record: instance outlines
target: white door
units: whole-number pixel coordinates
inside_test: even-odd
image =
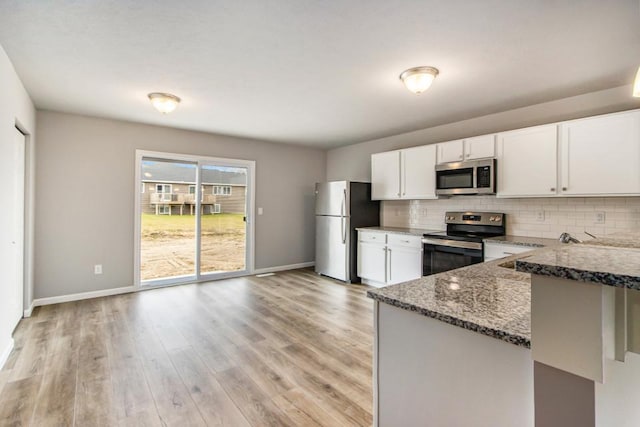
[[[422,277],[422,251],[419,249],[397,246],[389,246],[387,250],[388,262],[388,284],[394,284],[416,279]]]
[[[518,197],[555,196],[557,192],[557,125],[553,124],[512,131],[498,134],[497,151],[497,172],[498,176],[497,197]]]
[[[390,152],[379,153],[371,155],[371,171],[372,193],[372,200],[378,200],[397,199],[401,197],[400,184],[400,151],[392,151]]]
[[[635,111],[630,113],[624,113],[573,121],[561,125],[561,195],[595,195],[636,194],[640,193],[640,118],[640,112]]]
[[[386,245],[373,243],[359,242],[358,249],[358,276],[364,279],[380,283],[386,283]]]
[[[456,140],[437,144],[438,150],[438,158],[437,160],[438,164],[446,163],[451,162],[459,162],[463,160],[463,140]]]
[[[428,145],[402,150],[401,154],[402,162],[402,198],[407,199],[435,199],[435,177],[436,149],[436,145]]]
[[[12,170],[13,181],[10,187],[10,195],[11,205],[10,214],[12,217],[13,228],[12,229],[11,243],[13,250],[11,255],[14,261],[7,266],[12,270],[9,275],[12,279],[11,285],[13,289],[12,296],[12,305],[11,318],[14,328],[23,316],[24,310],[24,232],[25,168],[25,136],[16,128],[15,133],[14,142],[12,146],[13,155],[9,166]]]
[[[487,135],[464,139],[465,153],[465,160],[471,160],[485,158],[493,158],[495,155],[495,134]]]

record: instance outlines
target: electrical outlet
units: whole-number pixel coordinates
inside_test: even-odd
[[[606,217],[605,212],[600,211],[595,213],[594,223],[597,224],[604,224],[606,220]]]
[[[97,275],[101,275],[102,273],[102,266],[101,264],[98,264],[94,265],[94,274]]]
[[[262,207],[258,207],[258,215],[263,215],[263,209]]]
[[[545,220],[545,212],[543,211],[538,211],[536,214],[536,218],[538,222],[544,222]]]

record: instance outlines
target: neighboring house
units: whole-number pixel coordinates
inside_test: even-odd
[[[141,204],[142,212],[160,215],[191,215],[195,213],[195,194],[196,190],[195,179],[196,169],[193,165],[144,160],[142,164],[141,195]],[[230,213],[244,214],[246,205],[246,188],[247,176],[245,171],[240,168],[218,167],[203,167],[202,172],[202,190],[201,205],[203,214]]]

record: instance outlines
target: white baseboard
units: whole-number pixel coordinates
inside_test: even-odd
[[[123,287],[94,291],[72,294],[59,296],[35,299],[33,303],[34,306],[40,306],[61,303],[108,296],[133,292],[137,289],[133,286]]]
[[[3,368],[11,353],[14,347],[14,340],[12,337],[9,342],[9,344],[0,355],[0,369],[2,369]]]
[[[306,262],[302,263],[287,265],[272,267],[258,269],[254,269],[253,273],[254,275],[281,271],[298,269],[303,268],[315,266],[315,262]]]
[[[35,305],[33,300],[30,305],[27,309],[25,309],[23,314],[24,318],[28,318],[31,317]]]

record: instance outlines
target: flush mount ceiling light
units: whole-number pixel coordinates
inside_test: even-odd
[[[407,89],[416,94],[419,94],[427,90],[431,85],[436,76],[439,74],[439,70],[433,67],[427,66],[421,66],[408,69],[401,73],[399,77]]]
[[[181,100],[180,98],[174,95],[166,93],[161,93],[157,92],[155,93],[149,93],[148,96],[153,106],[160,112],[164,114],[170,113],[176,109]]]
[[[633,87],[633,96],[636,97],[640,97],[640,67],[639,67],[636,75],[635,80]]]

